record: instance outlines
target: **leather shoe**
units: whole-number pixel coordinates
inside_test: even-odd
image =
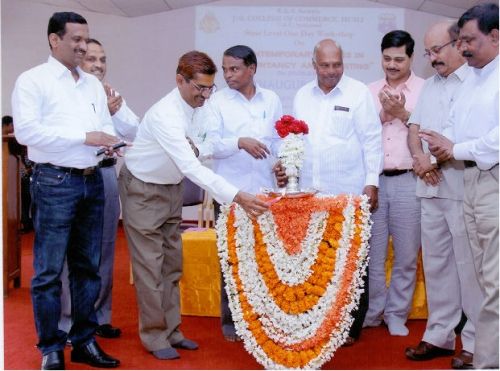
[[[460,354],[457,356],[452,358],[452,360],[451,365],[453,369],[473,369],[473,354],[467,351],[463,350],[462,350]]]
[[[43,355],[41,369],[44,370],[63,370],[65,369],[64,360],[64,352],[61,350],[57,351],[54,351],[49,353],[45,355]]]
[[[111,324],[106,324],[98,326],[95,332],[96,335],[105,338],[116,338],[120,336],[121,335],[121,331],[120,329],[116,327],[112,327]]]
[[[120,361],[110,356],[103,351],[94,339],[88,343],[84,345],[77,347],[73,348],[71,355],[71,361],[78,363],[85,363],[91,366],[101,368],[114,368],[120,366]]]
[[[172,347],[177,348],[189,350],[195,350],[199,347],[197,343],[189,339],[184,338],[184,339],[177,343],[173,344],[172,343]]]
[[[412,360],[418,361],[429,360],[437,357],[448,356],[454,355],[455,351],[438,347],[422,340],[417,347],[410,347],[406,348],[405,353],[406,357]]]

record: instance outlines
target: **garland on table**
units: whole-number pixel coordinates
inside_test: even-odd
[[[273,204],[268,211],[255,220],[250,219],[240,206],[233,204],[222,209],[217,223],[218,249],[231,311],[238,335],[243,339],[245,348],[267,369],[301,368],[305,369],[318,368],[332,357],[335,351],[345,340],[353,320],[350,314],[358,305],[363,277],[366,271],[371,223],[367,196],[343,196],[323,197],[285,198]]]

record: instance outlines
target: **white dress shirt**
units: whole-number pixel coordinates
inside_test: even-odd
[[[140,125],[132,147],[128,148],[125,157],[125,163],[132,174],[144,182],[160,184],[179,184],[185,175],[195,183],[209,192],[220,203],[227,203],[232,201],[237,193],[238,189],[202,165],[195,155],[186,138],[186,134],[193,117],[194,109],[185,102],[177,87],[151,107],[145,115]]]
[[[426,80],[417,103],[408,122],[418,124],[421,129],[429,129],[442,134],[448,125],[448,118],[451,106],[457,98],[458,93],[462,84],[467,77],[471,69],[467,64],[465,64],[446,77],[442,77],[438,73]],[[421,179],[417,177],[417,182],[416,193],[418,197],[430,198],[435,197],[457,200],[463,200],[464,191],[463,174],[464,166],[463,161],[451,160],[441,165],[442,181],[436,186],[428,185]],[[429,153],[427,142],[422,141],[422,146],[425,153]]]
[[[83,168],[96,165],[98,160],[95,154],[97,147],[84,144],[87,132],[96,131],[104,131],[110,134],[114,133],[104,90],[100,81],[94,76],[85,72],[78,67],[79,80],[75,81],[70,70],[50,55],[48,61],[23,73],[18,77],[12,96],[12,106],[16,139],[21,143],[28,146],[28,158],[37,163],[51,163],[55,165],[68,167]]]
[[[305,159],[300,176],[300,182],[302,189],[311,187],[323,193],[334,194],[348,193],[355,194],[361,194],[365,185],[378,186],[379,175],[382,168],[381,124],[371,94],[366,85],[349,77],[344,74],[335,88],[326,94],[320,89],[316,79],[303,86],[297,93],[294,100],[294,114],[297,119],[304,120],[309,126],[309,134],[305,136]]]
[[[455,159],[475,161],[481,170],[487,170],[499,163],[499,89],[498,56],[481,69],[474,68],[462,85],[459,97],[451,109],[449,121],[449,125],[453,133],[452,141],[454,141],[453,154]]]
[[[213,168],[215,172],[240,189],[252,193],[258,193],[262,187],[271,188],[275,186],[272,168],[276,162],[277,146],[280,139],[275,129],[275,123],[282,115],[282,107],[279,97],[273,91],[256,86],[255,95],[249,100],[238,91],[230,88],[225,88],[215,93],[210,99],[208,104],[209,112],[208,122],[212,122],[211,129],[207,135],[207,141],[212,143]],[[256,159],[243,149],[238,149],[238,139],[242,137],[251,137],[265,144],[270,150],[272,154],[263,159]]]
[[[124,98],[119,110],[115,114],[111,116],[114,127],[118,135],[122,138],[128,141],[133,141],[134,137],[135,138],[140,121],[138,117],[127,105]]]

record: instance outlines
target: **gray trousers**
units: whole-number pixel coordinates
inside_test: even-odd
[[[115,246],[118,224],[120,213],[120,206],[118,190],[118,185],[115,167],[111,166],[100,169],[103,180],[104,194],[105,198],[104,208],[103,229],[101,257],[99,268],[99,274],[101,278],[101,288],[95,306],[98,325],[111,324],[113,273]],[[58,324],[58,328],[68,333],[72,325],[71,315],[71,301],[69,287],[68,272],[67,263],[65,262],[61,278],[62,285],[61,302],[61,316]]]
[[[416,178],[412,171],[401,175],[388,177],[381,174],[379,182],[379,206],[372,216],[373,222],[369,256],[369,305],[365,320],[365,324],[369,326],[379,323],[382,317],[386,323],[390,322],[404,324],[411,308],[415,285],[418,251],[420,247],[420,201],[416,196]],[[389,235],[392,235],[394,258],[389,289],[386,285],[385,265],[387,254]]]
[[[463,310],[468,320],[461,332],[462,349],[474,354],[475,329],[479,312],[479,304],[483,299],[473,262],[472,254],[466,232],[462,201],[436,198],[421,198],[422,214],[422,249],[425,278],[428,313],[428,317],[423,340],[434,345],[442,348],[454,350],[456,337],[454,329],[460,321]]]
[[[132,175],[125,164],[120,171],[119,182],[120,196],[122,201],[123,223],[127,239],[131,259],[139,313],[139,335],[142,343],[148,351],[155,351],[171,347],[171,345],[182,341],[184,337],[179,328],[181,323],[179,282],[182,274],[182,243],[180,226],[182,219],[183,187],[182,183],[175,185],[165,185],[144,182]]]
[[[480,287],[483,291],[484,299],[480,304],[479,317],[476,329],[476,336],[473,366],[478,369],[487,368],[499,368],[499,257],[498,253],[499,247],[499,184],[498,180],[499,168],[497,164],[494,168],[483,172],[476,167],[465,168],[464,179],[465,188],[464,209],[465,223]]]

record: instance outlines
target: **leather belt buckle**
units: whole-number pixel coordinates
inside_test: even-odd
[[[83,169],[82,170],[81,174],[84,176],[89,176],[95,174],[97,167],[93,166],[95,167],[90,167]]]

